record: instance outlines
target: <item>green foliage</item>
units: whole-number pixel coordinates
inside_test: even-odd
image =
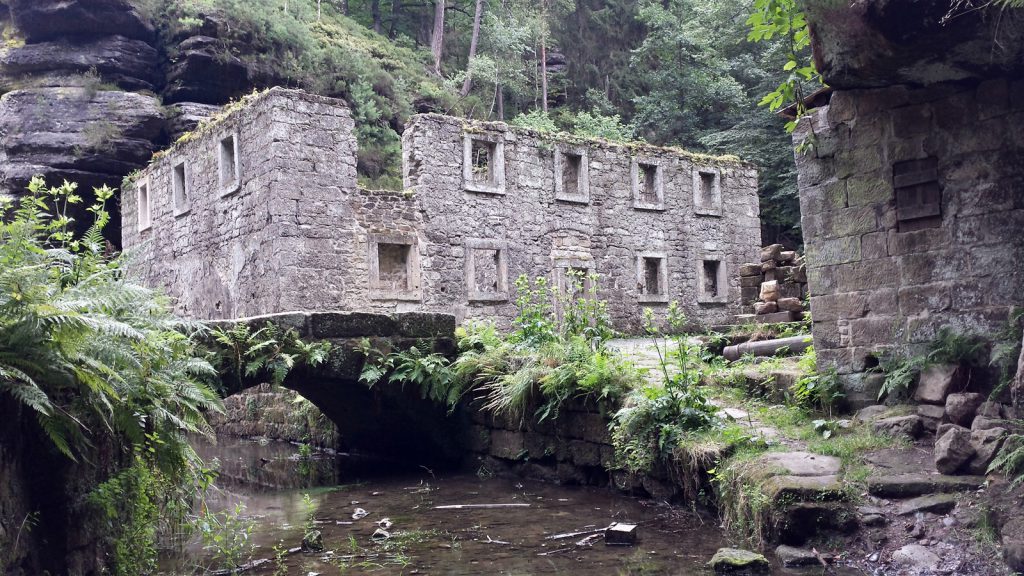
[[[1003,474],[1012,480],[1012,486],[1016,487],[1024,481],[1024,435],[1018,434],[1011,434],[1005,439],[997,457],[993,460],[988,469],[988,473],[998,472]]]
[[[804,373],[793,385],[790,391],[797,405],[803,408],[811,410],[818,410],[831,416],[832,412],[837,406],[840,400],[845,396],[835,368],[832,367],[821,373],[817,371],[815,347],[809,346],[798,363],[798,368]]]
[[[992,394],[994,396],[1010,385],[1016,372],[1022,344],[1021,321],[1024,317],[1024,309],[1014,308],[1011,312],[1009,319],[992,338],[992,348],[989,360],[989,365],[999,370],[999,381]]]
[[[89,448],[89,435],[114,433],[128,448],[145,446],[153,452],[153,462],[164,471],[180,470],[188,466],[190,452],[183,434],[209,432],[203,411],[220,409],[218,399],[206,383],[215,376],[211,366],[198,356],[192,336],[202,328],[171,317],[164,297],[135,283],[121,269],[122,259],[107,257],[101,232],[109,217],[102,204],[114,194],[108,187],[95,190],[97,203],[87,209],[95,221],[81,237],[75,237],[71,208],[84,202],[73,184],[49,188],[37,177],[19,207],[0,206],[0,393],[8,394],[35,414],[40,429],[61,452],[74,459]],[[160,443],[147,443],[151,435],[158,435]]]
[[[612,435],[618,461],[628,471],[638,473],[650,471],[656,462],[670,462],[683,440],[691,433],[718,426],[717,409],[700,387],[703,367],[703,349],[684,335],[665,336],[655,324],[651,310],[645,309],[645,328],[652,337],[658,352],[663,379],[661,386],[649,385],[635,390],[615,416],[612,428]],[[668,328],[676,332],[687,322],[677,302],[671,302],[668,311]],[[665,338],[664,350],[658,341]]]
[[[213,568],[234,571],[250,559],[256,547],[250,541],[250,537],[255,525],[254,521],[244,515],[245,506],[239,502],[232,510],[216,513],[207,511],[197,522],[198,531],[205,550],[211,553]]]
[[[268,321],[263,327],[255,330],[249,324],[239,323],[229,328],[216,327],[212,331],[212,341],[210,345],[211,362],[223,379],[234,383],[236,389],[244,388],[244,379],[262,379],[276,386],[282,384],[291,370],[298,366],[317,366],[326,361],[331,349],[330,342],[304,342],[294,329],[283,329]]]
[[[557,132],[559,130],[551,116],[540,110],[533,110],[518,115],[508,122],[510,125],[540,132]]]
[[[385,354],[374,347],[368,339],[364,339],[359,349],[366,359],[361,372],[360,381],[372,387],[386,378],[388,382],[403,385],[407,383],[419,386],[421,397],[454,409],[465,390],[462,386],[463,382],[454,378],[449,359],[439,353],[432,353],[420,346],[413,346],[405,350],[393,351]]]
[[[573,125],[573,133],[579,136],[590,138],[598,138],[618,142],[628,142],[633,140],[633,129],[624,124],[619,114],[609,115],[604,115],[596,111],[581,111],[575,115],[572,121]]]
[[[768,106],[769,110],[773,111],[790,104],[797,104],[797,118],[804,113],[805,85],[814,81],[821,83],[821,78],[810,59],[810,33],[805,14],[796,0],[755,0],[753,12],[746,21],[750,27],[749,40],[758,42],[770,40],[777,36],[783,38],[788,45],[787,59],[782,69],[788,76],[777,88],[763,97],[759,104]],[[795,129],[796,121],[790,121],[786,126],[787,131],[791,132]]]
[[[462,390],[479,390],[485,410],[519,419],[525,418],[530,410],[535,408],[534,416],[542,420],[557,417],[560,407],[571,398],[590,398],[600,402],[615,402],[640,382],[640,375],[632,365],[603,346],[613,336],[606,303],[597,298],[598,289],[596,276],[586,277],[580,272],[569,271],[563,289],[550,288],[546,279],[538,278],[531,282],[525,275],[516,280],[519,313],[513,324],[516,329],[506,338],[501,337],[491,324],[469,324],[459,330],[460,355],[453,365],[453,377]]]
[[[891,354],[881,358],[879,368],[885,377],[878,399],[891,398],[896,399],[906,397],[921,371],[930,366],[944,364],[981,364],[980,355],[985,351],[985,342],[977,336],[958,334],[944,327],[928,345],[926,353],[922,355],[906,356]]]

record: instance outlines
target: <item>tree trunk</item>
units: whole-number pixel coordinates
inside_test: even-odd
[[[317,0],[317,22],[320,22],[322,17],[321,4],[322,0]]]
[[[502,86],[498,84],[496,89],[497,89],[498,121],[504,121],[505,117],[504,109],[503,90]]]
[[[541,86],[542,110],[546,113],[548,110],[548,88],[547,77],[546,54],[547,11],[547,0],[543,0],[543,5],[541,27]]]
[[[1015,407],[1021,407],[1024,403],[1024,337],[1022,337],[1022,349],[1018,360],[1017,371],[1013,383],[1011,391],[1012,401]]]
[[[434,60],[434,71],[440,76],[440,65],[443,48],[444,32],[445,4],[445,0],[435,0],[435,12],[434,23],[431,40],[431,50]]]
[[[391,20],[388,33],[389,39],[394,40],[397,32],[397,25],[402,8],[401,0],[392,0]]]
[[[460,94],[464,97],[468,95],[472,86],[472,81],[470,69],[472,62],[476,55],[484,4],[484,0],[476,0],[476,6],[475,10],[469,55],[467,62],[467,68],[466,75],[463,86]]]
[[[380,4],[380,0],[372,0],[371,7],[372,16],[373,24],[373,31],[379,34],[381,31],[381,21]]]
[[[348,16],[350,15],[349,0],[342,0],[342,9],[343,15],[347,17]]]

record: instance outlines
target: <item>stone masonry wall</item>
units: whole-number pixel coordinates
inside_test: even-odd
[[[913,89],[904,87],[836,91],[829,106],[814,110],[801,121],[794,140],[813,142],[811,150],[797,155],[802,216],[815,345],[820,367],[836,366],[846,385],[848,398],[856,405],[874,402],[882,376],[865,372],[879,355],[895,348],[919,349],[945,325],[957,332],[990,334],[1006,321],[1012,306],[1024,304],[1024,130],[1024,81],[1000,78],[973,85],[952,84]]]
[[[741,162],[689,154],[682,151],[636,145],[626,146],[597,141],[561,140],[498,123],[475,123],[438,115],[422,115],[410,122],[403,137],[406,186],[415,193],[426,217],[429,270],[423,282],[431,288],[424,295],[427,306],[455,306],[457,316],[512,318],[516,312],[510,286],[519,275],[550,277],[555,284],[564,268],[583,269],[599,275],[599,298],[607,300],[612,317],[620,328],[638,330],[644,306],[663,311],[670,300],[678,300],[692,320],[708,324],[727,324],[740,309],[739,265],[761,253],[755,168]],[[491,259],[494,247],[500,250],[496,291],[473,295],[465,277],[466,261]],[[468,151],[479,142],[496,143],[497,178],[479,186],[465,166]],[[706,284],[704,260],[718,262],[718,296],[700,292]],[[644,165],[656,167],[650,174],[659,193],[644,199]],[[697,204],[703,187],[711,193],[704,205]],[[660,283],[657,295],[643,285]]]
[[[209,319],[236,318],[282,311],[308,309],[338,309],[348,283],[343,272],[351,267],[353,227],[345,194],[353,190],[355,179],[355,143],[350,136],[354,125],[347,109],[334,100],[276,88],[164,153],[126,187],[122,196],[123,247],[132,257],[132,269],[152,285],[164,288],[174,301],[178,312],[190,317]],[[237,174],[221,174],[232,167],[221,148],[225,138],[235,137]],[[174,186],[176,166],[184,166],[185,200],[176,204]],[[140,219],[140,189],[148,189],[151,225]]]
[[[476,123],[435,115],[414,117],[404,135],[405,192],[362,191],[356,184],[356,146],[350,114],[341,101],[273,88],[164,153],[126,188],[123,201],[125,249],[136,254],[133,268],[149,283],[166,288],[181,314],[205,319],[234,318],[295,310],[418,311],[455,313],[458,318],[494,318],[506,325],[516,314],[513,282],[520,275],[549,277],[557,285],[568,268],[600,275],[600,298],[606,299],[617,328],[637,330],[643,306],[664,310],[670,300],[678,300],[692,320],[706,324],[726,324],[740,309],[739,265],[758,256],[760,240],[755,168],[734,159],[705,157],[671,149],[588,141],[558,141],[496,123]]]

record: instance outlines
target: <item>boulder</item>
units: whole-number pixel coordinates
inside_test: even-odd
[[[810,550],[784,545],[780,545],[775,550],[775,555],[785,567],[796,567],[818,565],[819,562],[817,554]]]
[[[858,411],[855,416],[855,420],[859,422],[870,422],[878,419],[882,417],[892,409],[888,406],[878,404],[867,406]]]
[[[1003,559],[1010,568],[1016,572],[1024,572],[1024,517],[1010,516],[1004,525],[1000,528],[1001,541],[1003,552]]]
[[[966,379],[967,371],[959,365],[933,365],[924,369],[919,376],[918,384],[915,394],[915,401],[936,404],[945,404],[948,393],[962,389]]]
[[[984,399],[983,395],[976,393],[956,393],[947,395],[945,409],[946,418],[953,423],[962,426],[970,426],[980,405],[981,405]]]
[[[163,94],[165,102],[171,103],[184,102],[195,102],[209,104],[221,104],[247,91],[250,86],[249,73],[245,64],[238,58],[229,52],[221,40],[207,36],[193,36],[183,41],[178,47],[180,52],[178,59],[169,69],[167,75],[167,84]]]
[[[997,419],[1001,418],[1002,411],[1000,403],[989,401],[983,401],[978,407],[976,411],[976,416],[983,416],[988,418]]]
[[[970,440],[975,456],[969,463],[968,470],[971,474],[983,475],[987,473],[989,466],[997,455],[1005,439],[1008,435],[1008,431],[1003,428],[990,428],[988,429],[972,430]]]
[[[113,91],[92,92],[81,88],[38,88],[7,93],[0,100],[0,148],[7,161],[0,165],[0,187],[9,191],[21,192],[34,174],[42,174],[52,181],[64,178],[78,182],[82,190],[101,183],[119,186],[122,177],[143,166],[151,159],[154,148],[153,142],[160,137],[163,124],[162,110],[156,98],[142,94]]]
[[[1005,420],[996,418],[991,418],[983,416],[976,416],[971,426],[971,430],[986,430],[996,428],[1003,428],[1014,433],[1021,431],[1021,426],[1018,421]]]
[[[84,87],[94,91],[100,83],[110,83],[127,90],[152,90],[157,81],[157,67],[158,55],[156,49],[141,40],[115,35],[92,40],[77,42],[66,39],[23,45],[0,50],[0,87],[7,91],[24,87],[69,86]],[[97,76],[90,75],[93,69]]]
[[[872,428],[876,433],[885,434],[894,437],[903,436],[912,440],[917,438],[921,435],[923,428],[922,419],[916,415],[909,415],[905,416],[900,416],[884,418],[877,420],[872,423]]]
[[[754,302],[754,310],[756,315],[760,315],[771,314],[778,312],[779,308],[776,302]]]
[[[952,474],[964,467],[974,454],[974,450],[971,444],[971,431],[961,427],[953,427],[945,432],[935,443],[934,456],[936,469],[943,474]]]
[[[798,254],[794,251],[788,251],[784,250],[779,253],[779,257],[776,259],[780,262],[787,263],[793,262],[796,258]]]
[[[95,38],[117,35],[149,42],[155,37],[155,30],[152,24],[139,13],[130,0],[8,0],[7,4],[16,28],[30,43],[34,43],[57,39],[80,38]]]
[[[707,564],[716,574],[770,574],[769,562],[763,555],[750,551],[734,548],[720,548]]]
[[[936,569],[941,561],[940,557],[926,547],[918,544],[908,544],[893,552],[892,559],[893,563],[904,568],[910,568],[920,570],[932,570]]]
[[[740,265],[739,273],[740,277],[756,277],[761,275],[761,263],[748,263]]]

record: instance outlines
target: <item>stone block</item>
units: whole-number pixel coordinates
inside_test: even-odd
[[[924,429],[930,432],[935,432],[938,426],[942,421],[945,415],[945,407],[927,404],[922,404],[917,407],[917,415],[921,417]]]
[[[953,393],[948,395],[946,399],[945,410],[946,418],[952,423],[962,426],[970,426],[974,419],[977,411],[984,399],[983,394],[973,393]]]
[[[803,293],[802,285],[791,281],[778,282],[778,298],[791,298],[802,299]]]
[[[812,266],[819,267],[857,261],[861,259],[861,247],[859,236],[820,240],[819,242],[807,244],[807,260]]]
[[[579,466],[598,466],[601,464],[600,445],[595,443],[578,440],[574,440],[569,442],[569,450],[572,462]]]
[[[741,278],[745,277],[758,276],[762,273],[761,270],[761,263],[747,263],[741,265],[739,269],[739,274]]]
[[[945,431],[943,435],[936,440],[934,451],[934,461],[937,470],[944,474],[954,474],[966,465],[974,455],[974,450],[971,443],[971,431],[961,427],[955,426]]]
[[[770,302],[756,302],[754,305],[754,310],[756,315],[761,315],[772,314],[778,312],[779,308],[778,304],[775,302],[768,301]]]
[[[777,261],[784,250],[784,246],[780,244],[774,244],[763,247],[761,250],[761,262],[772,261]]]
[[[793,312],[776,312],[774,313],[764,314],[755,316],[755,320],[760,323],[770,324],[779,323],[785,323],[797,321]]]
[[[803,302],[797,298],[788,297],[786,298],[779,298],[777,302],[777,308],[782,311],[799,312],[803,312]]]
[[[961,390],[966,382],[967,371],[958,365],[933,365],[924,369],[920,374],[914,396],[915,401],[936,404],[945,404],[947,395],[951,392]]]
[[[740,276],[740,285],[742,288],[753,287],[759,287],[762,282],[762,275],[759,267],[757,275],[753,276]]]
[[[749,304],[757,300],[759,296],[760,292],[760,288],[758,284],[758,286],[748,287],[741,287],[740,291],[741,297],[741,302],[745,304]]]
[[[949,494],[933,494],[929,495],[924,495],[901,502],[897,510],[897,514],[903,516],[913,515],[919,513],[924,513],[945,514],[951,511],[956,505],[956,497]]]
[[[517,432],[505,430],[492,430],[491,435],[490,454],[496,457],[511,460],[518,460],[526,455],[524,434],[521,432]]]
[[[778,281],[769,281],[761,283],[760,296],[760,300],[767,302],[777,300],[779,296],[778,285]]]
[[[894,191],[891,181],[879,175],[877,176],[860,176],[849,179],[847,183],[847,193],[848,203],[850,207],[863,206],[871,206],[891,202],[894,197]]]

